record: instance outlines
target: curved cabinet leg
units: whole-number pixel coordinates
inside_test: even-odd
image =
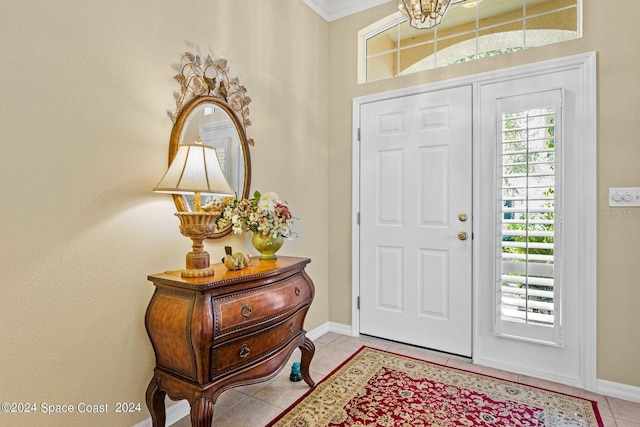
[[[213,417],[214,409],[214,402],[210,400],[205,397],[201,397],[200,399],[194,401],[191,405],[190,417],[191,419],[191,427],[211,427]]]
[[[154,376],[151,380],[147,388],[145,398],[147,407],[150,413],[153,427],[164,427],[166,421],[165,402],[165,392],[159,389],[156,378]]]
[[[311,340],[307,337],[305,337],[303,344],[299,347],[301,351],[301,373],[304,380],[310,387],[314,387],[315,383],[310,376],[309,369],[311,361],[315,352],[315,346]]]

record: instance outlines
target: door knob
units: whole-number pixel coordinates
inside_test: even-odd
[[[463,222],[467,220],[468,218],[467,214],[463,213],[461,213],[458,215],[458,219]]]
[[[458,233],[458,238],[461,240],[466,240],[468,237],[467,233],[463,231],[462,231]]]

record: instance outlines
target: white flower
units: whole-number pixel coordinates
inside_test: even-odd
[[[272,213],[275,211],[276,202],[272,199],[265,198],[261,198],[258,203],[258,207],[260,210]]]

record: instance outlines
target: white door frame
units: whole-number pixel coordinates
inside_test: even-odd
[[[359,146],[360,108],[362,104],[465,85],[473,85],[474,106],[473,119],[473,144],[480,140],[479,105],[479,87],[485,84],[567,69],[580,69],[585,81],[580,113],[584,120],[581,138],[584,142],[584,156],[587,162],[583,171],[584,207],[586,212],[585,219],[585,234],[581,254],[583,270],[581,280],[584,285],[583,300],[576,303],[581,303],[586,314],[583,320],[583,388],[594,391],[596,387],[596,321],[597,283],[596,266],[597,188],[596,151],[597,121],[596,106],[596,52],[582,54],[455,79],[354,98],[352,105],[352,307],[352,335],[358,335],[360,330],[359,315],[357,305],[360,283],[359,264],[360,240],[358,218],[360,194],[360,150]],[[478,356],[480,310],[477,292],[473,294],[473,363],[489,364],[497,368],[502,368]],[[473,290],[481,274],[479,262],[477,262],[479,241],[474,239]],[[479,209],[478,191],[474,185],[473,193],[474,223],[479,224],[483,216]],[[474,150],[473,159],[473,181],[479,182],[479,159],[478,150]],[[544,378],[544,373],[529,372],[529,374]]]

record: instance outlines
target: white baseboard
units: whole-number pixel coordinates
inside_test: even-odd
[[[629,401],[640,403],[640,387],[638,387],[612,382],[605,380],[597,380],[596,385],[597,389],[597,393]]]
[[[604,380],[597,380],[597,393],[621,399],[640,403],[640,387],[636,387]],[[322,325],[307,332],[307,336],[312,340],[314,340],[329,332],[350,336],[357,336],[351,325],[342,324],[333,322],[327,322]],[[179,420],[189,415],[190,409],[188,402],[186,400],[182,400],[166,409],[166,425],[171,426]],[[134,427],[152,427],[152,423],[150,418],[149,418],[133,426]]]
[[[307,331],[306,336],[312,340],[316,340],[317,339],[321,336],[329,332],[332,332],[331,327],[331,322],[327,322],[322,325],[310,331]]]
[[[351,325],[341,324],[333,322],[328,322],[329,332],[331,332],[343,335],[352,336],[357,336],[358,334]]]
[[[165,425],[170,426],[177,422],[184,417],[189,416],[190,412],[190,406],[187,400],[181,400],[166,409],[166,421]],[[152,421],[150,417],[134,425],[133,427],[152,427]]]

